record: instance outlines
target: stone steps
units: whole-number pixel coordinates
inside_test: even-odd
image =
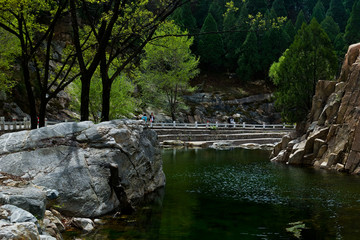
[[[200,147],[209,147],[215,143],[225,142],[233,146],[237,146],[247,144],[256,144],[260,145],[275,144],[281,141],[282,137],[295,129],[255,129],[233,128],[223,128],[214,130],[203,128],[152,128],[157,132],[160,145],[165,146],[177,146]]]
[[[251,139],[272,138],[281,139],[284,134],[282,133],[243,133],[237,134],[239,133],[230,134],[232,133],[222,134],[191,134],[188,133],[184,134],[174,134],[162,135],[158,135],[158,140],[161,142],[167,140],[171,140],[192,141],[202,141],[223,140],[242,140]]]

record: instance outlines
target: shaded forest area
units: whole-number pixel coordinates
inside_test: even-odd
[[[319,22],[331,41],[338,57],[339,67],[349,44],[360,42],[360,1],[352,0],[296,0],[292,1],[282,0],[254,0],[250,1],[198,0],[187,4],[175,11],[172,17],[178,25],[195,35],[195,43],[193,47],[193,52],[200,57],[201,64],[200,66],[203,71],[213,71],[231,73],[236,73],[237,77],[242,81],[261,79],[268,79],[268,72],[272,63],[278,60],[283,53],[292,43],[297,32],[304,23],[308,24],[314,18]],[[222,34],[203,34],[208,32],[219,32]]]

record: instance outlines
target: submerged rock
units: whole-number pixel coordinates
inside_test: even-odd
[[[106,214],[118,208],[128,207],[146,194],[151,192],[165,184],[165,178],[162,168],[161,156],[157,146],[157,137],[154,131],[144,128],[140,121],[116,120],[95,125],[91,122],[69,123],[63,123],[44,128],[7,134],[0,136],[0,171],[11,174],[24,179],[28,179],[33,184],[52,190],[50,205],[54,206],[63,213],[71,216],[88,217],[94,217]]]

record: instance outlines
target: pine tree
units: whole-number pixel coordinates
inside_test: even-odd
[[[303,23],[306,23],[306,19],[303,11],[302,10],[298,13],[295,25],[295,30],[297,31],[302,27]]]
[[[246,2],[247,8],[249,12],[249,14],[254,15],[256,15],[258,12],[265,13],[267,6],[265,0],[251,0]]]
[[[333,18],[335,22],[337,22],[339,26],[341,31],[344,31],[345,29],[348,17],[348,15],[346,11],[342,1],[340,0],[331,0],[329,10],[328,8],[327,14]]]
[[[360,1],[357,1],[353,6],[350,17],[347,24],[344,37],[346,41],[346,43],[350,45],[351,44],[356,43],[360,41]]]
[[[327,34],[331,41],[334,42],[334,41],[336,37],[340,32],[340,29],[338,25],[333,19],[331,16],[326,16],[326,18],[321,22],[321,26],[323,29]]]
[[[171,18],[172,19],[175,21],[176,25],[180,26],[183,31],[187,30],[191,34],[196,33],[197,31],[196,20],[193,15],[191,9],[190,3],[187,3],[180,8],[176,9],[172,15]]]
[[[322,3],[326,11],[328,8],[329,10],[330,2],[329,0],[321,0]]]
[[[231,11],[226,15],[224,19],[223,28],[226,33],[225,32],[224,36],[225,56],[226,60],[225,64],[226,68],[232,71],[237,68],[236,67],[236,63],[237,59],[236,51],[238,40],[238,32],[237,32],[233,30],[237,30],[237,28],[234,23],[236,23],[237,18],[236,20],[235,12]]]
[[[352,11],[352,8],[355,2],[355,0],[345,0],[344,3],[344,5],[347,11],[350,12]]]
[[[214,1],[210,4],[209,11],[209,13],[211,13],[217,23],[219,31],[220,30],[222,30],[223,24],[223,16],[225,9],[224,10],[224,5],[223,1],[216,0],[212,0]]]
[[[199,36],[198,52],[199,50],[201,64],[206,67],[211,68],[211,67],[220,68],[223,63],[222,59],[224,55],[224,51],[223,42],[220,34],[216,33],[218,30],[217,24],[210,12],[205,20],[200,32],[202,35]]]
[[[291,41],[286,45],[289,45],[293,40],[296,33],[294,26],[291,20],[288,20],[285,26],[284,27],[285,32],[286,32],[289,37],[289,41]]]
[[[347,45],[344,36],[344,34],[340,33],[336,36],[336,37],[334,41],[334,48],[337,54],[338,58],[339,59],[343,59],[347,51]]]
[[[286,16],[287,16],[287,11],[285,7],[284,0],[275,0],[272,5],[272,10],[273,8],[275,12],[277,16],[277,17]]]
[[[276,104],[282,111],[282,115],[286,121],[295,122],[303,121],[311,107],[316,84],[319,79],[332,79],[336,73],[337,63],[336,55],[330,40],[319,24],[316,19],[312,19],[309,25],[303,25],[295,37],[294,41],[285,53],[280,57],[279,61],[273,64],[270,69],[269,75],[277,86],[276,100]]]
[[[319,0],[316,4],[313,10],[313,12],[311,18],[316,18],[316,20],[320,23],[324,20],[326,15],[324,6],[323,5],[321,1]]]
[[[242,45],[240,51],[240,55],[238,61],[238,65],[237,74],[242,81],[247,81],[251,80],[254,76],[260,69],[260,59],[258,47],[258,41],[257,37],[253,28],[252,28],[247,35],[245,42]]]

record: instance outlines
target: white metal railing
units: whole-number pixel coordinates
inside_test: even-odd
[[[199,122],[191,123],[178,123],[174,121],[174,122],[170,123],[158,122],[154,122],[146,123],[150,126],[148,127],[175,128],[207,128],[211,129],[237,127],[235,128],[257,129],[292,129],[296,128],[296,125],[282,123],[284,124],[265,124],[267,123],[259,124],[251,124],[243,122],[241,123],[221,123],[217,122],[213,123],[197,123]]]
[[[31,122],[28,118],[24,117],[22,121],[18,120],[17,118],[13,118],[12,121],[5,121],[5,117],[0,117],[0,131],[11,131],[22,130],[31,129]],[[60,121],[47,121],[47,119],[45,119],[45,126],[52,125],[56,124],[62,122]],[[38,125],[39,127],[39,123],[38,121]],[[67,122],[67,120],[64,121]]]
[[[297,125],[289,124],[265,124],[267,123],[259,124],[251,124],[243,122],[241,123],[221,123],[217,122],[213,123],[207,122],[209,123],[197,123],[199,122],[191,123],[178,123],[174,121],[169,123],[161,122],[149,122],[146,124],[150,127],[171,128],[207,128],[211,129],[226,128],[231,128],[255,129],[294,129]],[[31,129],[31,124],[30,120],[25,117],[22,121],[19,121],[15,118],[12,119],[12,121],[5,121],[5,117],[0,117],[0,131],[9,131],[20,130]],[[45,118],[45,126],[52,125],[62,122],[60,121],[48,121]],[[67,122],[67,120],[64,121]]]

